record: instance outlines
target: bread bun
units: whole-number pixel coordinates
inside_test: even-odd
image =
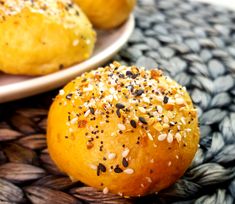
[[[190,164],[198,147],[199,133],[197,113],[188,94],[184,88],[168,77],[163,75],[161,71],[156,69],[151,71],[135,67],[125,67],[115,62],[109,66],[85,73],[71,82],[61,90],[50,109],[48,123],[47,141],[51,157],[62,171],[67,173],[74,180],[79,180],[88,185],[101,189],[106,193],[111,192],[126,196],[138,196],[157,192],[169,186],[182,176]]]
[[[135,5],[136,1],[137,0],[84,0],[74,0],[74,2],[78,4],[87,15],[90,20],[95,27],[102,29],[109,29],[114,28],[118,26],[124,22],[128,17],[132,11]]]
[[[41,75],[50,73],[84,60],[90,56],[94,47],[95,39],[95,33],[89,21],[82,11],[69,0],[3,0],[0,5],[0,70],[7,73],[14,74],[37,75]]]

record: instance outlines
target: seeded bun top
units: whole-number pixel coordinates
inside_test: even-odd
[[[3,1],[0,5],[0,21],[4,21],[7,17],[16,15],[21,13],[23,9],[27,9],[31,11],[32,12],[42,14],[62,24],[66,27],[76,27],[79,21],[75,19],[80,19],[80,12],[81,10],[69,0],[3,0]],[[82,19],[83,17],[83,12],[82,14]]]
[[[192,160],[197,149],[199,137],[197,115],[189,96],[184,88],[158,70],[147,70],[133,66],[127,67],[115,62],[109,66],[86,73],[69,83],[57,96],[50,110],[48,128],[48,140],[49,150],[53,159],[60,168],[75,180],[79,180],[94,187],[128,196],[134,196],[143,195],[161,190],[171,184],[184,173]]]

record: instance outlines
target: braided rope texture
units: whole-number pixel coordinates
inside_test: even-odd
[[[135,64],[149,68],[158,66],[167,74],[186,87],[190,93],[199,114],[201,136],[199,149],[191,166],[182,178],[169,188],[155,195],[134,199],[127,199],[111,194],[104,194],[90,187],[84,186],[81,182],[72,183],[68,177],[58,170],[49,157],[46,145],[46,119],[51,99],[57,92],[52,92],[19,101],[6,104],[0,106],[0,203],[8,204],[19,203],[54,204],[104,203],[109,204],[133,203],[164,204],[188,204],[192,203],[201,204],[233,204],[235,200],[235,12],[219,7],[183,0],[140,0],[135,12],[136,20],[136,28],[128,43],[114,59],[126,64]]]

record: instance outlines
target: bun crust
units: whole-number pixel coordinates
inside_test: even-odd
[[[111,29],[116,27],[122,24],[128,17],[132,11],[136,3],[136,0],[94,0],[75,0],[75,4],[76,2],[82,9],[88,17],[94,26],[101,29]]]
[[[49,113],[47,139],[50,155],[61,170],[65,172],[74,180],[80,180],[86,184],[102,190],[106,193],[111,192],[126,196],[138,196],[157,192],[169,186],[182,176],[190,164],[198,148],[199,136],[197,113],[188,94],[184,88],[168,77],[163,75],[161,71],[156,69],[150,71],[143,68],[121,66],[119,63],[115,62],[109,66],[86,73],[78,77],[62,89],[52,105]]]
[[[14,74],[37,75],[41,75],[50,73],[84,60],[88,58],[93,51],[96,35],[89,21],[80,9],[69,0],[4,0],[0,5],[0,48],[5,51],[0,53],[0,70],[7,73]]]

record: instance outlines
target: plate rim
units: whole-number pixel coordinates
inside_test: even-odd
[[[98,66],[106,62],[118,52],[128,40],[132,33],[135,25],[134,14],[131,14],[126,22],[122,25],[125,31],[120,38],[119,38],[111,45],[88,60],[72,66],[67,69],[57,72],[48,75],[42,76],[24,81],[2,86],[0,86],[0,103],[8,102],[19,99],[49,91],[50,90],[55,89],[65,84],[72,79],[95,66]]]

